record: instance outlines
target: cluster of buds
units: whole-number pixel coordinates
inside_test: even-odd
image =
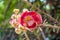
[[[34,31],[34,28],[35,30],[37,26],[41,26],[42,22],[42,16],[36,12],[34,11],[29,11],[28,9],[24,9],[22,13],[20,14],[18,9],[14,9],[13,13],[14,11],[14,13],[11,17],[10,24],[15,28],[15,32],[18,34],[19,34],[24,31],[29,30],[30,31]]]

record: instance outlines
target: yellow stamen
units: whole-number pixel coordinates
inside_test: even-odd
[[[24,19],[24,22],[26,22],[30,20],[32,19],[30,18],[32,17],[28,16]]]
[[[20,29],[24,31],[25,30],[27,29],[24,27],[20,27]]]
[[[13,27],[17,28],[18,27],[18,23],[16,22],[12,24],[15,26]]]

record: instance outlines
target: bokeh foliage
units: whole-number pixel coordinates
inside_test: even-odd
[[[32,5],[32,7],[28,4],[24,2],[21,0],[0,0],[0,40],[4,34],[4,33],[6,30],[4,29],[8,28],[12,28],[11,27],[9,23],[10,18],[13,13],[13,9],[17,8],[21,11],[20,12],[25,8],[26,8],[30,10],[36,10]],[[38,1],[33,2],[35,6],[36,5],[38,7],[39,7],[44,4],[46,4],[42,1],[42,3],[40,0],[36,0]],[[59,20],[60,22],[60,9],[58,9],[57,12],[57,20]],[[45,11],[46,11],[46,5],[45,5],[41,8]],[[38,12],[40,13],[39,9]],[[21,39],[21,38],[20,37],[20,39]]]

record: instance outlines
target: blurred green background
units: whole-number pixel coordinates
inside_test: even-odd
[[[21,13],[24,8],[26,8],[32,11],[32,10],[34,10],[38,12],[43,16],[43,22],[46,19],[47,16],[43,15],[40,11],[34,8],[33,5],[35,5],[37,8],[39,8],[44,11],[48,14],[51,15],[53,18],[57,19],[58,21],[60,21],[60,0],[28,0],[32,4],[33,4],[31,7],[28,3],[25,2],[25,0],[0,0],[0,40],[23,40],[22,38],[25,38],[20,36],[22,36],[22,34],[19,35],[15,34],[15,32],[13,32],[14,31],[14,28],[11,27],[11,25],[9,24],[9,20],[10,20],[11,15],[13,14],[13,9],[14,9],[16,8],[20,10]],[[59,33],[60,33],[59,31],[57,35],[56,32],[52,31],[47,36],[49,38],[49,40],[57,40],[55,38],[58,38],[55,36],[60,35]],[[50,24],[56,24],[48,20],[48,21]],[[11,35],[14,35],[16,37],[12,38],[12,36]],[[53,30],[53,29],[49,29],[49,30]],[[50,36],[53,35],[53,37]],[[34,39],[31,39],[31,40],[34,40]],[[13,30],[12,32],[10,31]],[[47,38],[46,40],[48,40]],[[55,31],[57,31],[55,30]],[[11,34],[11,33],[13,33]],[[43,40],[43,38],[42,39]],[[46,29],[46,28],[45,28]],[[47,31],[48,32],[48,31]],[[53,34],[54,34],[54,35]],[[59,36],[60,37],[60,36]],[[10,38],[10,39],[9,38]],[[60,39],[59,40],[60,40]]]

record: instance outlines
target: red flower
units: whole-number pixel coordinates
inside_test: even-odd
[[[34,11],[25,11],[27,12],[22,12],[21,16],[18,20],[19,24],[23,25],[21,26],[26,26],[28,29],[33,30],[37,27],[36,26],[43,24],[42,23],[42,19],[41,15]]]

